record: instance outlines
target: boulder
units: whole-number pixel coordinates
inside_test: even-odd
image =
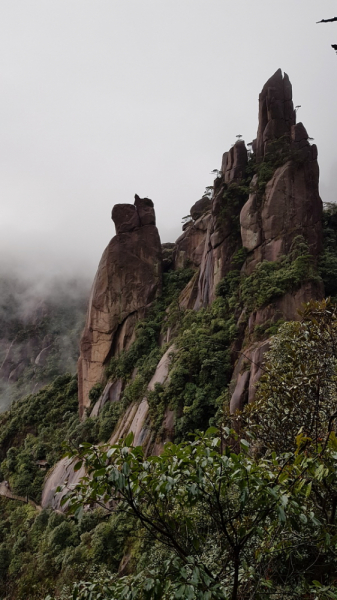
[[[195,221],[200,218],[203,214],[211,209],[212,201],[208,196],[204,196],[199,200],[192,206],[190,210],[190,214],[193,220]]]
[[[130,232],[140,227],[140,220],[138,212],[135,206],[128,204],[116,204],[112,210],[111,217],[114,222],[117,235],[123,233]]]
[[[153,201],[148,198],[141,199],[136,193],[135,198],[135,206],[137,210],[139,217],[141,226],[151,225],[155,225],[156,223],[154,207]]]

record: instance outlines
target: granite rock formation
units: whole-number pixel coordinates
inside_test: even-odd
[[[253,152],[248,152],[243,141],[239,140],[223,155],[221,168],[214,182],[212,198],[205,196],[190,208],[190,219],[183,225],[183,233],[174,244],[160,245],[152,201],[135,196],[135,204],[115,204],[112,213],[117,233],[102,255],[92,290],[86,325],[82,338],[79,365],[79,394],[81,415],[90,407],[89,391],[96,382],[107,383],[91,414],[97,416],[106,403],[119,402],[123,396],[125,382],[118,379],[106,382],[104,378],[105,367],[110,358],[129,348],[135,337],[135,322],[144,317],[153,300],[161,293],[162,273],[191,266],[194,274],[178,298],[179,309],[199,309],[211,305],[216,296],[217,285],[234,269],[240,282],[245,281],[263,261],[280,262],[288,255],[296,238],[300,238],[308,250],[314,270],[322,244],[322,205],[318,190],[319,173],[316,147],[311,145],[304,124],[296,124],[289,78],[279,70],[265,84],[259,98],[259,121],[257,137],[252,144]],[[234,308],[229,307],[236,322],[237,335],[231,347],[232,377],[230,385],[231,411],[242,410],[245,404],[254,400],[256,383],[261,375],[264,355],[269,347],[268,335],[263,332],[268,326],[281,320],[293,320],[298,318],[297,310],[303,302],[323,297],[324,289],[318,278],[304,278],[299,284],[273,296],[263,304],[245,304],[239,297]],[[151,426],[147,396],[157,383],[165,386],[170,379],[170,362],[172,353],[180,353],[174,342],[174,324],[162,329],[158,343],[162,346],[168,344],[143,396],[128,405],[111,435],[111,443],[132,431],[137,444],[142,444],[147,452],[160,453],[164,441],[172,438],[174,430],[174,412],[167,408],[163,419],[162,438],[154,436]],[[65,473],[72,484],[79,478],[65,459],[54,470],[47,482],[43,498],[43,506],[50,504],[52,493]],[[238,254],[242,257],[240,264],[236,262]],[[256,336],[256,329],[263,333]]]
[[[249,156],[244,141],[238,140],[222,158],[221,170],[214,182],[212,198],[205,196],[190,208],[190,219],[183,227],[183,232],[174,245],[166,244],[163,250],[163,262],[152,202],[135,196],[135,205],[121,204],[113,206],[112,217],[116,226],[116,234],[102,256],[92,291],[86,327],[82,338],[79,365],[80,404],[82,412],[89,404],[89,391],[92,386],[103,378],[104,367],[109,357],[129,347],[134,338],[134,328],[136,321],[144,316],[146,309],[160,292],[161,272],[171,268],[178,269],[190,266],[195,269],[195,276],[180,296],[181,307],[198,309],[210,305],[215,297],[217,285],[232,268],[233,255],[244,246],[247,256],[241,272],[249,276],[261,261],[277,261],[289,252],[296,237],[300,236],[307,243],[314,262],[321,248],[322,238],[321,223],[322,205],[318,190],[319,173],[316,146],[310,144],[307,132],[302,123],[297,124],[292,99],[292,88],[287,75],[278,70],[265,84],[259,97],[259,121],[256,141],[252,142],[253,154]],[[235,351],[244,340],[246,360],[252,360],[252,354],[256,352],[256,343],[250,343],[255,326],[281,319],[296,319],[300,303],[323,295],[322,287],[305,281],[301,289],[288,293],[249,315],[238,315],[238,329],[242,332]],[[241,406],[246,388],[250,386],[249,398],[253,399],[253,390],[246,364],[243,384],[239,360],[233,374],[233,407]],[[253,159],[257,166],[254,177],[248,167]],[[263,174],[258,168],[259,164],[268,168]],[[263,177],[267,180],[261,185]]]
[[[316,146],[310,144],[307,132],[302,123],[296,124],[296,116],[292,101],[292,88],[287,75],[278,70],[266,83],[259,97],[259,124],[257,138],[252,144],[257,163],[263,159],[271,164],[270,156],[277,160],[283,155],[282,164],[274,169],[272,176],[266,183],[264,194],[258,188],[258,176],[254,175],[251,185],[251,192],[240,213],[241,236],[242,244],[248,251],[247,259],[242,269],[244,274],[250,275],[261,261],[278,261],[283,256],[288,255],[296,238],[306,241],[314,265],[322,248],[322,202],[319,195],[319,172]],[[293,292],[289,292],[251,314],[248,321],[248,341],[255,328],[269,322],[276,322],[280,319],[295,320],[299,318],[298,310],[303,302],[320,298],[325,294],[322,284],[304,281],[300,288]],[[238,360],[233,373],[233,392],[230,410],[242,409],[244,403],[253,401],[255,393],[255,385],[261,374],[260,366],[265,352],[268,348],[268,341],[260,344],[246,344],[244,355]]]
[[[274,261],[289,252],[293,239],[300,234],[306,240],[313,256],[317,256],[321,249],[322,238],[321,229],[322,205],[318,190],[319,172],[317,160],[317,149],[315,145],[310,145],[307,132],[302,123],[295,124],[295,114],[292,101],[292,89],[287,74],[283,79],[280,69],[265,85],[259,99],[259,110],[260,120],[257,138],[253,143],[257,161],[267,157],[272,151],[277,158],[281,153],[288,159],[275,170],[270,180],[266,184],[265,193],[262,197],[257,187],[257,176],[252,180],[250,197],[241,211],[240,219],[242,243],[250,252],[246,267],[246,272],[252,272],[258,262],[265,260]]]
[[[116,204],[111,212],[116,229],[116,236],[110,241],[101,258],[91,292],[85,328],[81,339],[79,365],[78,363],[80,413],[90,406],[89,392],[94,384],[103,380],[106,363],[112,355],[128,348],[134,339],[134,330],[136,322],[145,316],[146,311],[161,290],[162,252],[159,235],[155,223],[155,215],[152,201],[147,198],[141,199],[136,195],[134,204]]]
[[[205,238],[198,285],[198,291],[194,306],[196,310],[211,303],[215,299],[216,286],[231,268],[232,256],[241,245],[238,223],[239,214],[244,202],[237,191],[245,174],[248,158],[247,150],[243,141],[238,140],[228,153],[223,154],[221,176],[214,181],[214,194],[208,226]],[[231,201],[235,195],[235,202]]]
[[[297,124],[292,99],[292,87],[287,75],[278,70],[265,84],[259,98],[259,123],[257,137],[252,144],[253,152],[251,158],[257,166],[253,177],[247,172],[248,156],[245,144],[241,139],[223,156],[221,170],[215,182],[212,203],[206,207],[202,218],[193,206],[190,212],[199,218],[192,222],[176,243],[176,256],[183,256],[185,261],[199,267],[197,278],[181,295],[182,306],[198,309],[211,303],[215,299],[216,286],[233,267],[232,262],[233,256],[239,248],[245,248],[247,258],[242,268],[242,275],[251,275],[261,261],[277,261],[290,252],[295,238],[300,238],[307,244],[314,264],[322,247],[322,203],[318,192],[319,172],[316,146],[310,144],[307,132],[302,123]],[[322,297],[324,293],[322,284],[304,281],[300,289],[287,293],[248,315],[243,314],[238,317],[238,329],[241,333],[235,347],[235,352],[240,352],[244,343],[244,357],[237,361],[233,373],[231,410],[241,409],[245,402],[254,400],[255,384],[261,374],[260,367],[264,353],[268,348],[268,342],[257,343],[252,341],[255,327],[283,319],[290,320],[299,318],[297,311],[303,302]],[[203,236],[197,237],[200,219],[207,224]],[[249,199],[241,193],[249,181]],[[176,265],[184,266],[182,261]]]
[[[296,116],[293,105],[292,98],[292,87],[287,74],[282,75],[281,69],[278,69],[272,77],[265,84],[259,96],[259,120],[257,136],[253,143],[253,150],[258,160],[262,159],[268,151],[271,142],[284,136],[290,136],[291,131],[296,121]]]

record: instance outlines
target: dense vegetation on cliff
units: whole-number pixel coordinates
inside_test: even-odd
[[[253,596],[272,599],[280,595],[286,598],[335,598],[337,590],[333,582],[337,557],[335,548],[337,496],[336,492],[337,444],[335,423],[337,412],[336,366],[337,314],[329,302],[312,302],[307,305],[300,322],[283,324],[273,341],[255,402],[234,420],[236,431],[240,430],[241,439],[235,431],[223,426],[179,445],[167,445],[161,457],[145,457],[141,447],[132,448],[132,436],[110,448],[85,447],[79,453],[91,476],[72,494],[75,516],[86,505],[120,499],[118,510],[136,519],[139,527],[138,535],[143,537],[142,560],[132,566],[136,573],[122,578],[104,577],[92,581],[96,594],[107,585],[109,598],[248,598]],[[82,583],[75,588],[83,599],[90,585]],[[155,546],[146,544],[147,538],[154,540]]]
[[[336,470],[337,445],[335,436],[336,394],[336,360],[334,347],[337,340],[336,314],[331,305],[313,303],[306,308],[301,322],[283,324],[274,339],[256,401],[237,419],[241,432],[240,436],[226,428],[210,430],[205,435],[179,445],[168,445],[161,457],[145,458],[142,448],[132,448],[132,437],[117,444],[113,450],[86,444],[72,450],[74,455],[82,455],[92,476],[91,484],[84,482],[80,497],[74,496],[74,518],[13,501],[1,498],[1,520],[2,542],[0,547],[2,588],[6,598],[32,598],[43,598],[57,588],[56,598],[86,598],[91,590],[93,598],[248,598],[253,593],[258,597],[272,599],[282,594],[287,598],[335,598],[334,577],[337,557],[335,552]],[[44,418],[38,411],[38,398],[46,400],[48,394],[42,392],[16,407],[15,431],[31,430],[35,419],[29,421],[29,413]],[[48,389],[50,400],[67,395],[71,414],[76,387],[73,379],[65,376]],[[17,467],[25,461],[18,435],[9,442],[18,445]],[[74,412],[73,426],[58,430],[59,435],[71,440],[76,418]],[[16,468],[6,458],[3,465],[15,482]],[[123,500],[115,511],[105,503],[115,497]],[[127,557],[122,578],[116,577],[122,556]],[[29,433],[26,437],[26,458],[33,456]],[[61,416],[66,407],[61,404],[52,422],[62,421]],[[48,411],[41,426],[41,440],[48,423]],[[83,513],[81,507],[91,504],[97,509]],[[226,422],[225,404],[219,421]],[[84,580],[72,590],[71,581]],[[101,498],[106,506],[97,508]]]

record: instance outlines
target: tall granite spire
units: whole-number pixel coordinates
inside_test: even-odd
[[[155,214],[152,201],[146,198],[141,200],[136,194],[134,204],[117,204],[113,207],[112,216],[116,229],[116,235],[105,249],[98,267],[91,293],[85,328],[81,340],[78,368],[80,413],[90,406],[89,393],[92,386],[104,380],[104,369],[112,355],[128,348],[134,339],[136,322],[145,315],[146,310],[161,290],[161,243],[155,221]]]

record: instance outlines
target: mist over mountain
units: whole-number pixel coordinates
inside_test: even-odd
[[[36,391],[51,381],[58,375],[65,372],[75,373],[78,354],[79,337],[83,327],[89,291],[89,281],[83,278],[47,277],[33,278],[32,274],[6,270],[0,274],[0,412],[7,409],[13,401]]]

